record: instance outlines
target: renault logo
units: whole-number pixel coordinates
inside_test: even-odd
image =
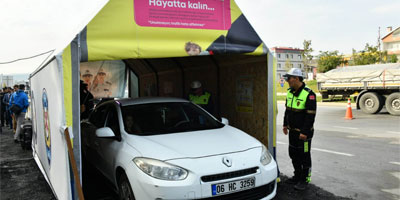
[[[232,165],[232,160],[231,159],[227,157],[223,157],[222,159],[223,165],[224,163],[227,167],[231,167]]]

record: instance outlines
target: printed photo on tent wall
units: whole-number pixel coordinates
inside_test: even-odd
[[[124,95],[126,79],[125,75],[125,71],[126,67],[123,61],[118,60],[116,61],[104,61],[88,62],[84,62],[80,64],[80,78],[83,82],[87,84],[87,89],[93,94],[94,98],[115,97],[123,97]]]
[[[45,140],[47,156],[49,167],[51,164],[51,139],[50,124],[50,120],[48,107],[49,109],[48,102],[48,98],[47,93],[45,88],[43,88],[42,100],[43,108],[43,114],[44,126]]]

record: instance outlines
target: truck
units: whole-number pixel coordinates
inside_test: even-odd
[[[318,89],[322,97],[322,101],[326,101],[331,100],[338,96],[344,98],[353,97],[355,101],[357,109],[361,109],[364,113],[375,114],[381,111],[384,106],[389,113],[393,115],[400,115],[400,63],[391,63],[389,64],[377,64],[340,67],[324,73],[317,74],[317,81]]]

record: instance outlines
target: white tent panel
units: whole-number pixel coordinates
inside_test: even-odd
[[[62,77],[62,65],[58,65],[57,61],[53,60],[49,65],[41,70],[42,71],[31,78],[31,97],[33,106],[32,113],[35,118],[33,126],[33,138],[32,142],[34,154],[36,154],[39,159],[37,164],[43,168],[45,177],[50,181],[50,185],[59,199],[71,199],[71,193],[69,160],[67,150],[66,152],[67,147],[62,128],[65,123],[63,96],[63,85],[61,77]]]

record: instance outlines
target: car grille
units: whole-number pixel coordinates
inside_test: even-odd
[[[214,197],[201,199],[202,200],[250,200],[258,200],[267,196],[271,194],[274,190],[275,185],[275,181],[273,181],[268,184],[255,188],[239,192]]]
[[[252,167],[254,168],[250,168],[242,170],[230,172],[218,174],[205,176],[201,177],[201,180],[204,182],[209,182],[216,181],[233,178],[244,176],[256,173],[259,168],[257,167]]]

